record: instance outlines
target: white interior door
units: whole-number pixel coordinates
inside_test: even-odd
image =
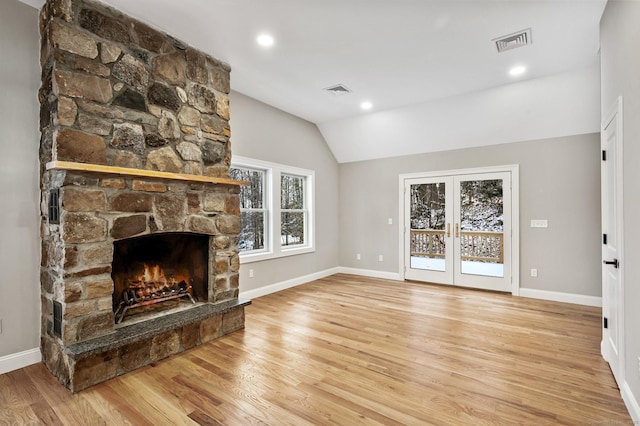
[[[512,291],[512,268],[511,172],[460,173],[458,174],[410,178],[403,180],[404,262],[404,278],[413,280],[501,291]]]
[[[603,263],[602,267],[603,327],[602,354],[609,364],[614,376],[620,385],[623,373],[622,342],[621,338],[623,326],[622,304],[624,289],[622,285],[621,264],[622,233],[620,228],[621,204],[619,173],[621,154],[621,101],[619,101],[603,124],[601,139],[602,156],[601,169],[602,230],[603,234],[602,255]]]

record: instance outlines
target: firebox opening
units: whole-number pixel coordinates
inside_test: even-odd
[[[166,233],[132,238],[114,242],[114,254],[112,268],[112,277],[114,282],[113,307],[116,323],[127,322],[168,310],[208,300],[208,266],[209,236],[205,235],[184,233]]]

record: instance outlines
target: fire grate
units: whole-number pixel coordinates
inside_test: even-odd
[[[153,305],[172,300],[187,298],[194,304],[196,303],[191,294],[192,286],[184,281],[176,282],[172,278],[167,282],[146,282],[143,280],[130,280],[128,288],[122,293],[122,299],[115,313],[116,323],[119,324],[124,318],[128,311],[137,308]]]

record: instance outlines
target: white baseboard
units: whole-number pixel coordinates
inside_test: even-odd
[[[600,297],[590,296],[568,293],[550,291],[527,288],[519,288],[519,296],[524,297],[540,299],[554,301],[577,304],[598,307],[602,307],[602,298]]]
[[[322,271],[288,280],[272,284],[251,290],[243,291],[239,292],[239,298],[249,300],[263,296],[300,285],[338,273],[340,268],[336,267]]]
[[[640,405],[637,398],[634,395],[629,386],[625,380],[621,389],[621,394],[626,406],[633,421],[633,424],[640,424]]]
[[[400,274],[398,273],[382,271],[361,269],[345,267],[339,267],[337,273],[341,273],[348,274],[364,276],[375,278],[388,279],[390,280],[401,281]]]
[[[42,361],[41,353],[39,348],[33,348],[25,351],[0,357],[0,374],[2,374],[28,366]]]

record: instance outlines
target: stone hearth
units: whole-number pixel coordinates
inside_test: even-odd
[[[229,103],[229,66],[171,37],[102,4],[86,0],[48,0],[40,15],[42,84],[39,96],[41,107],[41,167],[42,251],[41,279],[42,299],[42,355],[47,368],[71,391],[77,391],[244,327],[244,306],[250,302],[238,301],[239,183],[229,179],[230,150]],[[207,243],[206,281],[193,308],[116,328],[114,314],[114,243],[147,235],[179,234],[199,234]]]

